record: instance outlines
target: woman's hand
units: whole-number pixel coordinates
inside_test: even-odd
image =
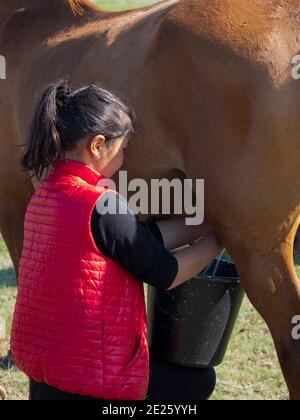
[[[170,290],[182,284],[191,279],[201,272],[224,248],[220,241],[213,231],[209,234],[192,245],[176,253],[175,255],[178,261],[178,265],[179,267],[177,276],[171,287],[167,290]]]

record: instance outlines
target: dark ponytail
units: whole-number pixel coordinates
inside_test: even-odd
[[[44,169],[50,166],[58,159],[65,159],[65,152],[74,148],[80,139],[90,139],[99,134],[103,135],[108,143],[112,140],[134,131],[136,119],[134,112],[112,93],[95,85],[89,85],[72,92],[69,81],[64,79],[50,85],[41,96],[33,120],[28,141],[25,145],[26,149],[20,163],[23,170],[30,171],[40,180]]]

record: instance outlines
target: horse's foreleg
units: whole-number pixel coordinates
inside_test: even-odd
[[[293,336],[292,331],[294,327],[292,321],[295,315],[300,315],[300,284],[295,271],[293,260],[293,243],[295,232],[294,228],[283,242],[267,252],[258,254],[244,253],[234,250],[231,252],[240,275],[243,286],[252,303],[264,319],[268,326],[273,337],[279,359],[290,393],[291,399],[300,399],[300,340],[296,340]]]

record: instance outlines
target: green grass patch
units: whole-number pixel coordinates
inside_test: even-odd
[[[112,11],[118,11],[125,10],[142,7],[158,2],[158,0],[105,0],[99,0],[93,2],[99,6],[99,7]]]
[[[9,347],[9,337],[11,326],[12,317],[16,294],[16,277],[5,244],[0,234],[0,313],[0,318],[5,320],[6,328],[6,339],[0,339],[0,385],[6,389],[9,400],[21,400],[28,399],[28,381],[24,374],[18,371],[10,370],[4,370],[2,364],[3,358],[6,357]]]
[[[283,400],[288,399],[288,393],[281,372],[272,340],[265,323],[251,305],[248,299],[245,299],[225,360],[221,366],[217,368],[217,377],[218,383],[213,399],[218,400]]]

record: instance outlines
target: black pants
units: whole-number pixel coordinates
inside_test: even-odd
[[[214,369],[200,369],[188,368],[174,365],[151,357],[150,362],[150,369],[149,388],[147,398],[148,401],[163,400],[205,400],[209,399],[215,389],[216,381],[216,377]],[[97,400],[93,398],[64,392],[57,389],[46,384],[40,384],[30,379],[30,400]]]

